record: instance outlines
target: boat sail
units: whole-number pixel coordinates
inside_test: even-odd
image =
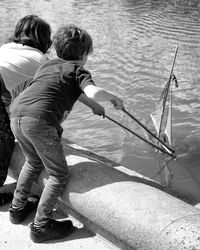
[[[168,102],[168,113],[167,120],[165,128],[164,133],[167,137],[168,139],[168,143],[171,147],[172,143],[172,86],[170,85],[169,95]]]
[[[175,86],[178,87],[177,79],[176,78],[173,72],[173,70],[175,62],[178,49],[178,47],[176,47],[175,54],[173,61],[172,67],[169,78],[162,92],[159,100],[156,104],[154,108],[152,114],[151,112],[150,117],[154,127],[154,131],[156,132],[158,138],[165,143],[166,146],[172,147],[172,84],[173,80],[175,82]],[[171,187],[173,175],[171,170],[169,166],[169,161],[170,163],[171,159],[162,158],[158,160],[158,164],[159,172],[154,176],[156,177],[158,173],[160,176],[160,181],[162,185],[167,187]],[[165,150],[168,150],[165,146],[161,145]]]
[[[170,82],[168,82],[165,87],[158,102],[155,107],[153,111],[150,115],[158,137],[159,138],[165,143],[166,143],[170,146],[171,146],[172,138],[172,116],[171,118],[172,111],[171,113],[172,104],[171,87]]]
[[[172,67],[171,71],[170,76],[162,92],[159,100],[155,106],[154,110],[153,111],[150,115],[152,121],[156,131],[158,138],[159,138],[165,143],[170,146],[172,145],[172,87],[171,83],[174,79],[175,83],[175,86],[178,87],[176,78],[173,73],[173,70],[177,53],[178,49],[178,47],[176,47],[176,49]]]

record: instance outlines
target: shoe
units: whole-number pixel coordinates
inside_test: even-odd
[[[31,240],[35,243],[41,243],[48,240],[55,240],[64,238],[70,235],[73,231],[73,225],[71,221],[72,220],[59,221],[53,220],[55,219],[50,219],[45,225],[40,227],[36,227],[33,222],[30,225],[30,236]]]
[[[9,209],[9,220],[14,224],[18,224],[22,222],[30,213],[36,209],[39,202],[39,196],[35,195],[29,197],[27,202],[24,208],[20,209],[16,209],[11,205]]]
[[[12,201],[13,197],[13,193],[11,192],[7,192],[9,193],[0,193],[0,206],[2,206],[6,204],[7,204]]]

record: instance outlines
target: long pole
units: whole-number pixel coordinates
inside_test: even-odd
[[[151,135],[160,142],[163,146],[167,148],[170,152],[175,153],[175,150],[174,150],[170,148],[159,138],[153,133],[143,124],[135,117],[131,114],[124,108],[122,108],[122,111],[125,113],[135,121],[142,127]]]
[[[168,152],[162,148],[152,143],[139,135],[123,125],[110,117],[106,115],[105,116],[106,118],[118,125],[128,131],[142,140],[150,145],[154,147],[163,153],[164,153],[170,156],[171,157],[176,158],[176,156]]]

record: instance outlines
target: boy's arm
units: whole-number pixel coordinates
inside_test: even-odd
[[[86,70],[82,67],[79,67],[76,72],[76,78],[82,91],[86,94],[86,96],[94,101],[100,102],[103,101],[111,101],[111,102],[117,110],[118,109],[122,109],[123,107],[123,102],[120,98],[109,92],[103,89],[104,88],[97,87],[92,79],[90,72]]]
[[[123,101],[121,99],[110,92],[107,91],[101,88],[94,85],[87,85],[84,89],[84,93],[85,93],[87,97],[95,101],[111,101],[111,102],[117,110],[118,109],[122,109],[123,107]]]
[[[97,115],[103,116],[104,118],[105,114],[105,109],[95,101],[88,97],[87,97],[85,93],[82,93],[79,97],[78,99],[79,101],[87,106],[92,109],[93,113]]]

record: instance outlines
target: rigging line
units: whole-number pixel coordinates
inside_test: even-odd
[[[171,115],[170,119],[171,121],[170,128],[170,139],[172,144],[172,84],[170,87],[170,97],[171,99],[170,104],[170,108],[169,106],[170,110],[170,117]]]
[[[163,153],[164,153],[175,159],[176,157],[176,156],[172,154],[160,147],[152,143],[139,135],[123,125],[110,117],[106,115],[105,116],[106,118],[115,123],[121,127],[125,129],[139,138],[145,142],[149,144],[157,149]]]
[[[165,147],[166,147],[166,150],[167,148],[170,152],[175,153],[175,150],[174,150],[169,147],[159,138],[153,133],[143,124],[135,117],[131,114],[124,108],[122,108],[123,113],[124,112],[135,121],[142,127],[150,134],[156,139]]]
[[[172,76],[174,67],[177,54],[178,50],[178,46],[176,46],[175,53],[173,61],[171,70],[170,74],[170,78]]]

